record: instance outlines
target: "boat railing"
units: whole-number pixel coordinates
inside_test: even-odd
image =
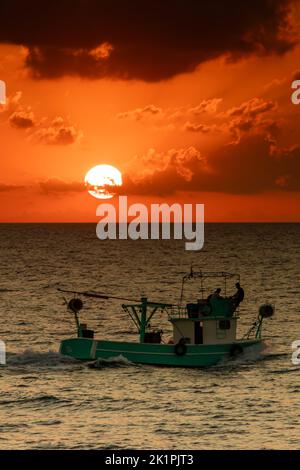
[[[188,313],[187,308],[186,306],[174,305],[169,310],[169,317],[174,318],[188,318]]]
[[[223,317],[224,318],[228,318],[228,315],[224,314],[224,316],[220,315],[215,315],[211,314],[205,315],[201,315],[201,313],[196,314],[192,314],[188,311],[187,306],[177,305],[172,305],[172,307],[168,309],[168,314],[169,320],[179,319],[208,320],[219,319]],[[240,312],[236,311],[229,317],[235,319],[239,318],[239,313]]]

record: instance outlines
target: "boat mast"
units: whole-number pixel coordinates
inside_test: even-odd
[[[147,321],[147,299],[146,297],[142,297],[141,300],[141,309],[140,328],[140,343],[144,343],[145,336],[145,332]]]

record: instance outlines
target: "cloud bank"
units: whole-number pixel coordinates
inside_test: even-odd
[[[1,0],[0,7],[1,28],[0,33],[0,42],[24,45],[27,49],[26,65],[35,78],[56,78],[66,75],[86,77],[92,79],[106,77],[117,78],[126,80],[137,79],[152,82],[170,78],[178,74],[193,71],[200,64],[208,60],[224,56],[229,60],[234,60],[251,55],[283,54],[292,48],[295,44],[289,12],[293,0],[253,0],[249,3],[238,0],[211,0],[207,2],[197,2],[193,0],[133,0],[129,1],[115,0],[63,0],[59,2],[42,2],[38,0]]]

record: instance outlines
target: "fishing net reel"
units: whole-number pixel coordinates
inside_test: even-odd
[[[264,304],[259,307],[259,319],[269,318],[273,316],[275,312],[275,310],[273,306],[269,304]]]
[[[86,323],[81,323],[78,317],[79,310],[80,311],[83,307],[83,303],[81,299],[79,298],[72,298],[68,303],[68,309],[74,313],[77,326],[78,336],[78,337],[87,338],[91,338],[91,340],[94,336],[94,331],[88,328]]]
[[[243,339],[249,339],[254,334],[256,338],[260,338],[261,334],[261,330],[263,321],[265,318],[269,318],[273,316],[275,312],[275,308],[270,304],[264,304],[259,307],[259,311],[258,318],[252,325],[245,335],[244,335]]]
[[[74,313],[78,313],[83,307],[83,303],[81,299],[77,298],[72,298],[68,303],[68,308]]]

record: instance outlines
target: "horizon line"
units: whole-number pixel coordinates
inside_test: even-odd
[[[99,221],[41,221],[0,221],[0,225],[17,224],[23,225],[28,224],[98,224]],[[210,221],[204,222],[204,226],[206,224],[261,224],[300,224],[300,220],[298,221],[292,221],[294,220],[288,221],[257,221]],[[116,222],[117,226],[118,225],[125,222]],[[146,223],[151,224],[151,222],[141,222]],[[196,221],[192,221],[192,223],[196,223]],[[159,222],[160,226],[163,222]],[[169,223],[174,224],[174,221]],[[131,222],[127,222],[127,226],[128,224]],[[184,223],[182,221],[182,226]]]

